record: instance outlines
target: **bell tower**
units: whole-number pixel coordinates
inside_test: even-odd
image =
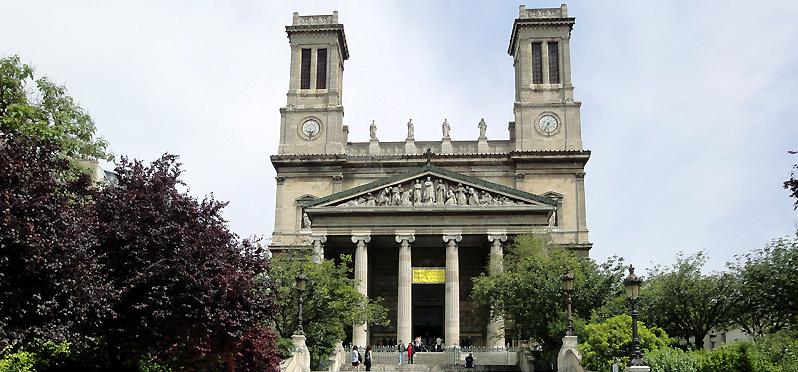
[[[557,8],[527,9],[522,4],[519,9],[519,16],[514,23],[508,53],[512,56],[515,70],[515,92],[514,113],[515,121],[510,128],[516,151],[545,150],[582,150],[580,114],[581,103],[574,100],[570,60],[570,38],[575,18],[568,17],[566,4]]]
[[[295,11],[291,25],[286,27],[291,53],[289,89],[287,95],[287,105],[280,109],[281,116],[279,154],[343,154],[346,141],[343,124],[342,83],[344,62],[349,56],[343,25],[338,23],[338,15],[337,11],[330,15],[317,15],[301,16]]]

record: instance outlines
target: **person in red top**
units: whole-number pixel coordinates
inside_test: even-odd
[[[408,343],[407,349],[408,359],[408,364],[413,364],[413,352],[414,352],[412,343]]]

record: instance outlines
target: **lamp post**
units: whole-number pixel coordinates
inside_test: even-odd
[[[299,294],[298,303],[298,322],[296,330],[294,333],[297,335],[304,335],[303,326],[303,294],[306,289],[307,285],[307,278],[301,271],[295,278],[296,283],[296,288]]]
[[[643,359],[640,347],[640,342],[637,325],[638,312],[636,307],[640,292],[640,288],[642,281],[634,272],[634,268],[631,264],[628,269],[630,274],[625,278],[623,282],[627,298],[630,303],[632,322],[632,335],[633,341],[631,359],[628,364],[630,366],[648,366]]]
[[[572,293],[574,289],[574,275],[569,271],[560,277],[563,282],[566,296],[567,312],[568,325],[567,329],[566,336],[573,336],[574,334],[572,312]]]

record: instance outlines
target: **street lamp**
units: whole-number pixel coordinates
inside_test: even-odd
[[[572,293],[574,289],[574,276],[570,271],[563,275],[562,275],[561,279],[563,282],[566,295],[567,311],[568,325],[567,329],[566,336],[573,336],[574,334],[573,330],[572,307]]]
[[[630,265],[628,269],[630,274],[625,278],[623,282],[627,298],[630,302],[632,322],[632,331],[633,343],[631,359],[628,364],[630,366],[645,366],[647,365],[643,359],[640,347],[640,342],[637,325],[638,312],[636,307],[639,296],[642,279],[635,275],[633,265]]]
[[[298,304],[298,323],[297,328],[295,332],[296,335],[304,335],[303,327],[302,325],[303,321],[302,317],[303,313],[303,294],[306,289],[307,285],[307,278],[301,271],[295,278],[296,283],[296,288],[299,293]]]

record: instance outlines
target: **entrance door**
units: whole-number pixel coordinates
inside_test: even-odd
[[[434,345],[436,338],[443,338],[444,324],[443,320],[444,316],[444,305],[420,305],[413,307],[413,338],[417,337],[421,337],[423,343],[428,347]]]

